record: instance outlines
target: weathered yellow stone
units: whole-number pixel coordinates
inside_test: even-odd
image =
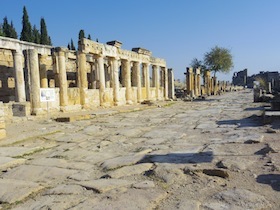
[[[4,129],[0,129],[0,139],[2,139],[6,137],[6,130]]]
[[[0,129],[5,129],[6,127],[6,125],[4,121],[0,121]]]

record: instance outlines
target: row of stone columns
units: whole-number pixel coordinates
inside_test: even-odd
[[[142,98],[142,94],[141,73],[140,62],[121,59],[122,71],[123,76],[124,74],[124,84],[123,84],[126,88],[126,103],[131,105],[132,101],[132,94],[131,90],[132,84],[137,87],[137,102],[141,102]],[[112,76],[113,97],[115,105],[119,105],[120,101],[119,91],[120,87],[119,80],[119,58],[112,57],[110,60],[112,68],[111,76]],[[86,65],[86,53],[80,52],[78,56],[78,71],[80,76],[81,82],[81,101],[82,105],[85,105],[85,91],[87,88]],[[104,94],[106,85],[105,83],[104,60],[104,56],[97,55],[97,65],[96,71],[98,72],[99,78],[100,103],[101,107],[105,102]],[[144,77],[144,82],[146,89],[146,97],[149,101],[150,97],[150,86],[149,63],[142,63],[142,69]],[[159,67],[153,64],[154,84],[156,91],[156,98],[159,99],[159,91],[160,87],[159,76]],[[165,67],[164,74],[165,86],[166,90],[164,93],[165,98],[168,98],[168,80],[167,71]],[[132,81],[131,78],[131,61],[132,63]]]
[[[36,49],[26,50],[26,68],[29,69],[28,77],[31,105],[34,115],[40,108],[40,88],[48,88],[47,70],[46,65],[42,63],[46,57],[45,55],[39,55]],[[123,84],[126,88],[126,103],[131,104],[133,100],[132,93],[132,86],[137,87],[137,102],[141,102],[142,98],[141,69],[141,64],[143,75],[144,85],[146,89],[146,100],[151,98],[150,92],[151,90],[150,78],[149,63],[141,63],[137,61],[132,61],[127,59],[121,59],[121,65],[123,77]],[[55,74],[56,85],[59,87],[60,106],[64,107],[68,105],[68,86],[66,66],[67,53],[68,49],[59,47],[54,49],[53,60],[53,70]],[[162,85],[165,90],[163,94],[165,99],[169,98],[173,98],[174,91],[170,89],[174,84],[172,83],[174,79],[172,69],[167,70],[166,67],[160,67],[156,65],[152,65],[153,82],[156,92],[156,99],[160,99],[160,86]],[[16,91],[16,101],[21,102],[26,102],[26,92],[23,68],[23,56],[22,52],[14,51],[13,54],[14,59]],[[77,56],[78,58],[78,77],[80,92],[81,105],[85,106],[88,86],[87,69],[87,55],[83,52],[79,51]],[[106,102],[105,93],[106,84],[105,81],[104,60],[104,56],[100,55],[94,55],[95,65],[90,64],[95,67],[95,86],[98,86],[101,106]],[[120,101],[119,64],[119,58],[115,57],[111,57],[110,59],[112,71],[111,70],[112,78],[113,98],[115,105],[119,105]],[[159,74],[160,69],[162,73]]]

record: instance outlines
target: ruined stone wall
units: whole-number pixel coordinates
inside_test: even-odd
[[[5,138],[6,136],[6,129],[5,118],[5,114],[4,109],[5,111],[3,103],[1,101],[0,106],[0,139]]]
[[[0,97],[1,101],[5,102],[5,103],[9,101],[14,101],[15,99],[15,83],[14,74],[13,57],[12,52],[11,50],[1,49],[0,50]]]

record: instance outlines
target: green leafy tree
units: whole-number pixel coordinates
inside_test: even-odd
[[[32,31],[33,37],[33,42],[37,44],[41,44],[40,43],[41,36],[39,31],[34,24]]]
[[[20,40],[25,41],[32,42],[33,40],[31,39],[33,39],[31,23],[30,23],[27,11],[25,5],[23,9],[22,26],[22,30],[20,38]]]
[[[47,28],[44,18],[41,18],[40,25],[41,36],[40,40],[40,44],[47,45],[51,45],[50,37],[49,36],[47,30]]]
[[[85,38],[85,34],[84,30],[80,30],[79,35],[79,40],[83,38]]]
[[[207,69],[214,72],[214,75],[215,77],[217,72],[221,72],[228,73],[231,69],[233,67],[233,63],[232,56],[230,52],[230,50],[216,46],[209,51],[211,52],[207,52],[204,56],[204,63]]]
[[[76,50],[73,40],[71,38],[71,50]]]
[[[193,67],[195,69],[196,69],[200,68],[201,72],[201,73],[205,73],[204,72],[206,69],[206,67],[203,63],[203,61],[199,60],[196,58],[195,58],[191,61],[190,66]]]

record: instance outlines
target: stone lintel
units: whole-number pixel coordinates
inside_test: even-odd
[[[114,41],[110,41],[105,44],[113,46],[117,48],[121,48],[122,44],[123,43],[117,40],[112,40]]]
[[[69,49],[65,47],[56,47],[55,50],[55,52],[60,52],[61,51],[66,53],[69,52]]]
[[[139,48],[132,48],[132,51],[136,52],[140,54],[151,56],[152,54],[152,52],[146,49],[138,47]]]

